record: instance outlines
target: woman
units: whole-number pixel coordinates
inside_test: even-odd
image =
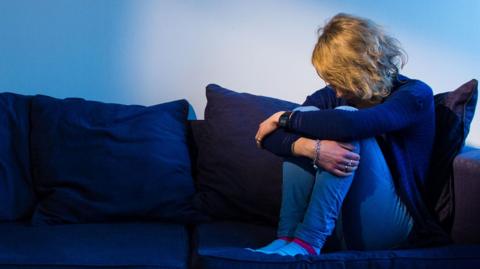
[[[257,145],[285,158],[283,166],[283,193],[277,239],[266,246],[256,250],[267,254],[294,255],[319,254],[327,238],[335,231],[335,237],[347,249],[385,249],[413,243],[418,245],[428,242],[446,242],[446,235],[430,216],[421,196],[434,140],[434,110],[432,90],[425,83],[402,76],[398,72],[405,65],[406,57],[397,40],[384,33],[381,28],[370,20],[346,14],[337,14],[322,29],[312,56],[312,62],[319,76],[326,82],[328,86],[307,97],[302,106],[292,111],[277,112],[260,124],[256,137]]]

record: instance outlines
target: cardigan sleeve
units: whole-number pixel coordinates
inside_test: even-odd
[[[385,133],[403,129],[415,124],[423,116],[431,116],[430,112],[433,108],[433,94],[431,88],[427,85],[419,81],[413,81],[404,85],[391,94],[384,102],[373,107],[354,111],[350,111],[330,109],[325,110],[294,113],[290,121],[289,128],[292,132],[297,133],[301,135],[314,137],[318,139],[324,139],[342,141],[349,141],[371,137]]]
[[[288,157],[293,156],[291,150],[291,146],[293,142],[303,136],[299,133],[288,131],[282,128],[278,128],[273,132],[265,137],[262,142],[263,148],[273,153],[278,156],[283,157]],[[336,98],[334,90],[328,86],[323,88],[308,96],[301,106],[315,106],[321,109],[327,109],[336,107],[336,106],[344,104],[344,100]],[[301,112],[295,112],[294,114]]]

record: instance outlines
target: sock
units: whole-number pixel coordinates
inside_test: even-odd
[[[274,251],[287,245],[293,238],[287,237],[279,237],[279,238],[273,241],[269,244],[268,245],[258,249],[249,249],[257,252],[261,252],[267,254],[273,253]]]
[[[290,242],[294,240],[294,237],[291,237],[284,236],[277,238],[280,239],[284,240],[288,242]]]
[[[313,247],[312,245],[306,242],[301,239],[297,238],[296,238],[292,241],[298,244],[304,248],[310,255],[319,255],[320,253],[320,248]]]
[[[294,240],[285,246],[277,250],[273,253],[285,256],[306,255],[319,255],[320,253],[320,249],[312,246],[306,242],[300,239],[296,238]]]

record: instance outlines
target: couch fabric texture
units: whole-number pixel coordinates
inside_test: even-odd
[[[186,229],[183,225],[162,223],[119,223],[97,224],[79,224],[44,226],[33,227],[25,223],[1,223],[0,228],[0,268],[160,268],[179,269],[188,268],[189,242]]]

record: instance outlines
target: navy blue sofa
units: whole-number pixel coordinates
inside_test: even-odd
[[[51,178],[57,176],[49,170],[43,171],[33,163],[20,176],[33,178],[15,186],[23,189],[13,191],[13,186],[8,186],[2,181],[2,188],[8,189],[12,197],[0,197],[3,206],[13,199],[15,208],[27,208],[27,203],[37,207],[36,211],[25,209],[8,221],[4,220],[0,222],[0,268],[160,268],[165,269],[210,268],[480,268],[480,239],[478,230],[480,205],[477,195],[480,191],[480,149],[466,149],[455,158],[454,171],[456,176],[455,187],[456,213],[451,236],[457,243],[449,246],[421,249],[370,251],[349,251],[329,252],[316,257],[309,256],[285,257],[256,253],[243,249],[247,247],[259,247],[271,241],[275,236],[275,227],[270,225],[211,219],[201,219],[193,221],[162,216],[166,221],[147,219],[114,219],[110,221],[101,220],[96,223],[74,223],[76,219],[63,223],[53,217],[56,213],[48,210],[48,204],[44,204],[42,211],[38,211],[38,197],[29,199],[27,193],[42,193],[49,186],[33,187],[45,173]],[[7,161],[3,155],[0,163],[12,165],[22,159],[20,151],[25,150],[26,154],[32,154],[31,163],[38,162],[60,173],[54,166],[63,164],[66,160],[56,158],[54,154],[48,155],[56,161],[36,160],[45,152],[65,151],[69,144],[63,144],[62,137],[49,138],[49,132],[56,132],[60,129],[71,130],[73,125],[57,124],[62,120],[55,117],[55,125],[48,127],[44,124],[36,126],[36,121],[52,115],[56,117],[70,111],[40,110],[31,107],[30,100],[20,98],[19,102],[2,101],[1,105],[14,114],[2,118],[12,128],[24,126],[13,133],[8,130],[1,131],[4,141],[10,141],[8,146],[1,145],[3,151],[12,151],[15,156]],[[84,190],[73,181],[48,191],[46,195],[53,195],[69,188]],[[193,139],[186,141],[190,154],[195,158],[196,146]],[[107,130],[108,126],[98,132],[116,140],[122,140]],[[0,177],[10,177],[8,167],[0,167]],[[97,218],[94,210],[104,210],[92,206],[87,212],[92,214],[86,217]],[[51,106],[51,100],[41,97],[40,104]],[[24,141],[29,141],[25,147],[18,146]],[[139,107],[130,107],[128,111],[142,109]],[[203,122],[192,119],[189,124]],[[71,200],[78,199],[71,193]],[[81,126],[87,123],[80,119]],[[68,171],[73,171],[76,167],[70,167]],[[103,115],[95,114],[94,119]],[[69,102],[68,107],[76,106]],[[142,117],[148,112],[142,111]],[[130,114],[125,120],[131,120]],[[38,146],[43,152],[38,153]],[[62,144],[62,148],[55,147]]]

